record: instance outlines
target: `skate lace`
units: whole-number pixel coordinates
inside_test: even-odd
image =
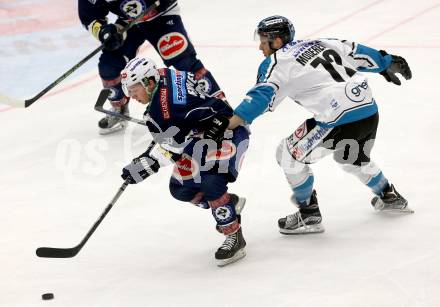
[[[231,250],[236,243],[237,239],[236,238],[236,234],[234,234],[226,237],[226,240],[225,240],[220,248],[221,249],[227,250]]]
[[[303,225],[305,224],[301,216],[301,214],[299,211],[294,214],[290,215],[287,216],[286,221],[286,225],[289,227],[296,224],[295,223],[299,225]]]

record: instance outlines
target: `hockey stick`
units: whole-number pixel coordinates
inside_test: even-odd
[[[40,247],[36,250],[36,254],[38,257],[53,258],[69,258],[73,257],[78,254],[78,253],[86,243],[91,236],[100,224],[116,202],[125,189],[129,183],[128,179],[124,181],[124,182],[118,191],[109,204],[105,209],[99,218],[83,239],[77,246],[70,248],[58,248],[44,247]]]
[[[32,98],[25,100],[21,100],[10,97],[0,93],[0,102],[7,104],[14,107],[28,107],[61,82],[74,72],[85,63],[105,47],[101,45],[76,64],[70,69],[40,92]],[[145,10],[143,14],[141,14],[133,20],[122,29],[121,33],[125,33],[133,26],[160,5],[160,1],[157,0]]]
[[[94,109],[97,111],[116,117],[132,122],[145,126],[146,126],[146,122],[147,121],[134,118],[131,117],[120,113],[105,109],[104,108],[103,106],[110,93],[110,89],[102,89],[95,104]]]

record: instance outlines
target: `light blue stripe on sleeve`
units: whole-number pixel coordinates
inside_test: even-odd
[[[261,85],[253,88],[247,93],[246,97],[234,111],[235,115],[236,114],[248,123],[250,123],[256,118],[267,110],[270,104],[275,93],[274,88],[268,85]]]
[[[355,54],[354,52],[355,57],[353,58],[362,58],[363,55],[367,56],[369,60],[370,59],[374,61],[374,67],[359,67],[358,70],[362,72],[380,72],[386,69],[390,66],[391,62],[391,55],[388,55],[384,56],[378,51],[372,48],[359,44],[358,43],[356,50]]]

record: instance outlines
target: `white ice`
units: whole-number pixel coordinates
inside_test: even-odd
[[[440,306],[440,206],[437,201],[440,168],[438,160],[440,124],[437,82],[438,78],[440,42],[440,2],[428,0],[406,2],[397,0],[273,1],[207,1],[181,0],[182,17],[200,58],[218,80],[235,107],[255,81],[257,66],[263,58],[251,36],[259,19],[274,14],[284,14],[294,22],[297,37],[333,37],[352,40],[405,57],[413,70],[413,79],[399,87],[386,82],[379,74],[368,76],[380,109],[381,120],[372,157],[415,209],[414,215],[393,215],[374,212],[370,204],[371,192],[353,177],[344,173],[329,157],[314,165],[315,181],[326,232],[318,235],[286,236],[279,234],[276,223],[277,219],[296,210],[288,201],[291,192],[274,158],[275,145],[311,115],[289,100],[274,112],[257,119],[252,126],[251,145],[238,180],[229,190],[248,198],[242,222],[248,255],[238,263],[222,268],[215,266],[214,253],[224,238],[216,232],[210,212],[174,200],[169,194],[167,185],[171,169],[165,169],[141,184],[129,187],[81,252],[73,259],[41,259],[34,254],[39,246],[70,247],[77,244],[97,219],[122,182],[120,169],[145,148],[148,135],[143,127],[133,124],[123,133],[103,137],[98,134],[97,122],[101,116],[92,109],[101,85],[94,62],[52,91],[52,95],[25,109],[0,109],[0,306],[212,306]],[[39,31],[39,23],[24,32],[0,35],[0,90],[21,98],[30,98],[97,46],[72,14],[72,24],[46,23],[46,28]],[[10,17],[10,11],[22,5],[52,5],[55,0],[0,2],[1,29],[20,27],[20,13]],[[54,292],[55,300],[42,302],[41,293]],[[45,19],[44,15],[22,10],[28,18]],[[64,9],[76,11],[75,2],[63,0]],[[66,33],[76,38],[74,45],[61,41]],[[145,53],[160,62],[153,49],[146,47]],[[143,110],[137,105],[131,115],[140,117]],[[47,48],[47,40],[57,43],[55,49]],[[35,42],[23,50],[23,43],[29,40]]]

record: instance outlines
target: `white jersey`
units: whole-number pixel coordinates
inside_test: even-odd
[[[236,109],[235,113],[249,123],[266,111],[273,111],[287,96],[314,114],[316,121],[327,126],[335,126],[369,117],[377,112],[377,106],[374,100],[366,77],[361,71],[379,72],[387,68],[391,62],[391,55],[384,56],[378,51],[362,45],[334,39],[321,39],[317,40],[308,40],[294,41],[284,46],[262,62],[259,68],[257,83],[247,94],[244,100]]]

